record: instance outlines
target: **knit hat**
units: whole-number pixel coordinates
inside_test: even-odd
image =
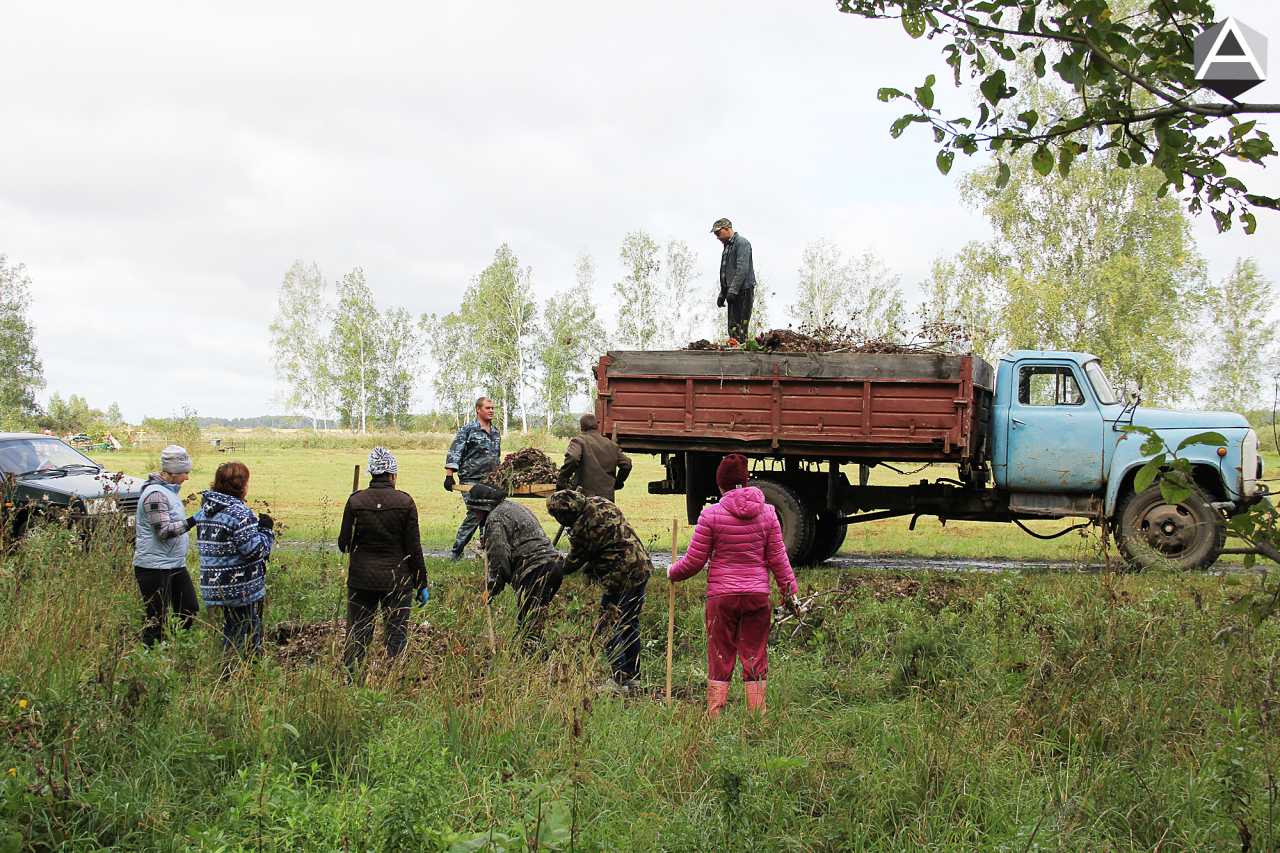
[[[162,450],[160,456],[162,473],[190,473],[193,467],[191,459],[186,449],[175,444],[169,446]]]
[[[722,491],[727,492],[735,488],[744,487],[747,483],[749,474],[748,469],[748,463],[746,457],[740,454],[730,454],[723,459],[718,468],[715,481]]]
[[[474,512],[490,512],[500,503],[506,499],[506,493],[499,488],[483,483],[472,486],[466,495],[465,501],[468,509]]]
[[[367,473],[370,477],[382,474],[396,474],[398,470],[397,462],[393,454],[384,447],[377,446],[369,453]]]

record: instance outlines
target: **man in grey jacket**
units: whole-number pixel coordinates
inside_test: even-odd
[[[580,420],[580,435],[570,440],[556,485],[557,491],[576,488],[584,494],[598,496],[614,502],[616,490],[622,489],[632,469],[633,462],[616,443],[598,432],[598,422],[595,414],[584,414]]]
[[[716,307],[728,307],[728,335],[740,342],[745,342],[749,328],[756,280],[750,243],[741,234],[736,234],[730,221],[726,218],[721,218],[714,223],[711,233],[721,241],[723,246],[720,268],[720,291]]]
[[[476,514],[480,520],[481,542],[486,564],[486,592],[489,598],[496,597],[508,583],[515,590],[519,603],[518,620],[525,650],[533,653],[542,648],[545,622],[549,605],[560,588],[563,577],[563,557],[553,546],[534,513],[517,501],[507,500],[504,491],[486,484],[472,486],[466,498],[469,511]]]

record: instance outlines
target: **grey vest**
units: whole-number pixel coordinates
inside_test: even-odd
[[[156,536],[154,526],[147,520],[144,509],[144,502],[148,494],[158,490],[169,503],[171,513],[176,517],[185,517],[185,512],[176,486],[151,483],[144,488],[140,496],[136,513],[136,541],[133,565],[140,568],[173,570],[185,567],[189,540],[187,532],[167,541],[160,541]]]

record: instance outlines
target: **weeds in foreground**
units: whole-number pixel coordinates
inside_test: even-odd
[[[1248,649],[1231,656],[1212,640],[1230,621],[1235,586],[1209,575],[938,574],[803,573],[805,592],[831,589],[821,624],[772,646],[768,718],[748,718],[738,684],[724,719],[711,726],[700,711],[705,664],[700,589],[687,583],[677,587],[676,701],[602,698],[593,687],[603,677],[597,653],[586,643],[596,595],[571,579],[554,605],[547,660],[518,653],[510,600],[497,600],[498,650],[489,649],[478,575],[435,562],[432,603],[416,613],[411,652],[393,665],[376,657],[353,679],[340,664],[342,571],[334,555],[301,552],[273,557],[266,659],[224,677],[214,631],[173,631],[169,643],[147,652],[135,643],[139,606],[127,552],[87,546],[53,530],[7,553],[0,579],[0,850],[670,850],[1111,850],[1275,849],[1276,645],[1273,625],[1252,632]],[[644,613],[647,680],[661,685],[666,631],[665,588]]]

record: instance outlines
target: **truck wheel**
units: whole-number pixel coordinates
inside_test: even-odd
[[[814,541],[810,552],[809,561],[815,565],[825,562],[836,554],[846,538],[848,526],[839,521],[844,518],[843,510],[837,510],[833,513],[821,512],[816,519]]]
[[[1221,517],[1199,492],[1195,491],[1184,501],[1176,505],[1165,503],[1158,482],[1141,493],[1130,493],[1119,506],[1117,529],[1117,543],[1124,558],[1134,570],[1163,565],[1182,570],[1205,570],[1216,561],[1223,544]]]
[[[815,529],[815,517],[792,488],[777,481],[768,479],[752,479],[749,484],[761,489],[768,504],[774,507],[779,520],[789,560],[793,566],[805,564],[813,546]]]

